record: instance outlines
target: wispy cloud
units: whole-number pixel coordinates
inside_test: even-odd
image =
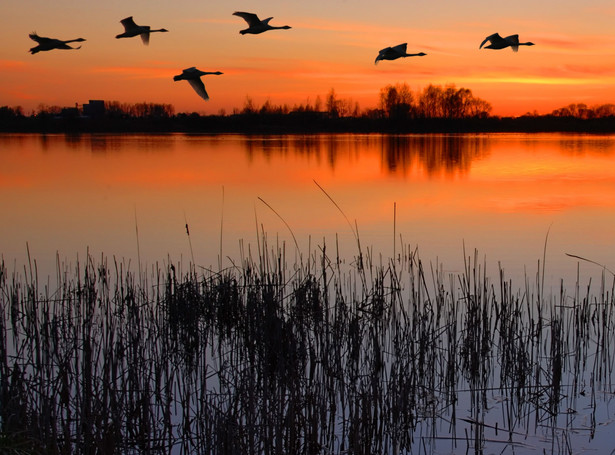
[[[106,67],[95,67],[90,70],[92,73],[113,74],[124,76],[131,79],[151,79],[168,78],[178,71],[177,70],[166,68],[129,67],[111,66]]]
[[[611,34],[557,34],[553,33],[547,34],[543,34],[539,33],[531,37],[533,42],[538,46],[548,49],[561,51],[567,53],[583,51],[585,55],[600,53],[606,53],[613,54],[613,49],[615,46],[615,37]]]
[[[571,73],[584,75],[601,76],[613,76],[615,79],[615,62],[610,66],[602,65],[598,66],[588,65],[572,64],[564,65],[563,67],[567,73]]]
[[[508,83],[532,85],[583,85],[600,83],[603,80],[598,79],[554,77],[526,76],[503,76],[499,75],[492,78],[469,78],[469,80],[479,83],[491,83],[495,84]]]
[[[187,18],[183,20],[183,22],[188,23],[201,23],[222,24],[226,24],[237,23],[237,19],[241,20],[240,18],[230,19],[225,19],[205,18]]]
[[[22,69],[26,68],[31,65],[27,63],[22,61],[16,60],[0,60],[0,71],[13,71]]]

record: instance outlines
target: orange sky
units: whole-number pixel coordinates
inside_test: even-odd
[[[474,94],[490,102],[496,115],[519,115],[535,110],[542,114],[576,101],[591,105],[615,102],[615,5],[609,0],[586,2],[563,0],[501,2],[483,1],[461,3],[450,0],[427,2],[349,0],[206,2],[201,0],[76,2],[67,0],[4,0],[1,5],[0,105],[22,106],[27,113],[42,104],[68,106],[94,99],[173,104],[177,112],[215,113],[243,106],[248,95],[258,106],[268,100],[279,105],[312,102],[334,88],[340,97],[358,101],[362,109],[377,106],[379,90],[388,84],[406,82],[416,92],[430,83],[471,88]],[[88,39],[78,51],[53,51],[30,55],[27,50],[36,44],[27,37],[32,30],[44,36],[66,39],[81,37]],[[243,36],[238,33],[247,24],[231,14],[236,10],[255,12],[262,18],[273,16],[272,25],[291,25],[292,29]],[[205,71],[223,71],[223,76],[207,76],[205,82],[211,99],[207,102],[199,98],[186,82],[174,82],[172,77],[191,65]],[[152,34],[150,45],[145,47],[138,38],[117,40],[113,37],[124,30],[118,21],[132,14],[138,24],[167,28],[171,32]],[[505,35],[519,33],[521,41],[533,41],[537,46],[521,48],[516,54],[509,49],[497,51],[477,49],[483,38],[495,32]],[[426,52],[428,56],[373,63],[379,49],[407,41],[409,52]]]

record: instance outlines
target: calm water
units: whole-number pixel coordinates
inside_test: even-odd
[[[495,280],[499,263],[509,277],[522,288],[524,275],[534,282],[546,241],[546,283],[556,293],[561,279],[571,287],[580,273],[581,284],[601,279],[601,267],[569,257],[566,253],[583,256],[615,271],[615,136],[501,134],[452,136],[440,135],[398,136],[368,135],[341,135],[249,137],[238,135],[196,136],[178,135],[0,135],[0,183],[2,187],[0,236],[2,257],[10,270],[22,271],[27,261],[27,245],[41,276],[55,275],[57,259],[68,267],[88,254],[124,260],[135,271],[139,257],[143,266],[182,261],[208,267],[228,266],[240,255],[240,242],[246,250],[257,248],[258,232],[266,232],[270,244],[285,243],[288,257],[305,257],[326,243],[329,252],[339,249],[340,255],[351,261],[358,251],[352,228],[357,227],[362,248],[369,248],[376,261],[385,260],[405,248],[417,248],[423,261],[453,272],[462,270],[464,256],[478,250]]]
[[[364,252],[378,265],[408,249],[418,251],[423,262],[451,274],[462,271],[465,256],[483,256],[489,274],[496,283],[500,265],[518,290],[527,278],[532,287],[544,256],[547,292],[558,295],[561,279],[570,291],[579,280],[582,292],[592,283],[591,295],[599,294],[586,314],[575,304],[553,306],[541,320],[552,321],[553,314],[561,315],[566,351],[552,357],[565,359],[556,414],[549,418],[542,386],[549,383],[551,371],[549,344],[523,345],[534,330],[521,328],[519,337],[506,338],[501,321],[493,340],[514,344],[497,346],[495,357],[505,352],[532,353],[540,369],[531,372],[542,381],[540,391],[527,393],[530,406],[517,408],[513,388],[499,388],[504,360],[494,357],[493,389],[459,380],[454,401],[441,408],[443,389],[424,394],[430,408],[416,409],[422,423],[412,432],[417,453],[609,453],[612,448],[612,320],[609,297],[599,296],[600,279],[605,272],[610,293],[613,276],[598,265],[566,255],[582,256],[615,271],[615,136],[530,135],[420,136],[344,135],[247,137],[239,135],[189,136],[179,135],[86,135],[82,136],[0,135],[0,212],[0,252],[8,269],[22,275],[30,257],[35,260],[40,279],[53,281],[58,267],[69,270],[89,254],[96,260],[102,256],[128,264],[132,271],[180,262],[215,269],[236,264],[243,253],[256,255],[264,234],[270,247],[285,247],[287,261],[302,261],[326,246],[328,255],[352,262],[358,253],[356,229]],[[484,452],[467,435],[470,427],[485,434]],[[445,346],[445,331],[437,330],[439,347]],[[517,430],[507,443],[503,428]],[[545,321],[544,332],[554,334],[554,326]],[[371,338],[365,337],[363,346],[368,352]],[[573,327],[588,329],[583,336]],[[389,345],[385,356],[395,357]],[[460,341],[472,337],[459,333]],[[34,338],[25,336],[24,345]]]

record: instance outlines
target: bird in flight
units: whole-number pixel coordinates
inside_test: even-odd
[[[519,42],[519,37],[517,34],[508,36],[503,38],[497,33],[495,33],[485,38],[479,47],[480,50],[486,42],[490,42],[489,46],[485,46],[486,49],[492,49],[496,50],[503,49],[507,47],[511,47],[514,52],[518,52],[518,47],[523,45],[528,46],[532,46],[535,44],[531,42],[525,42],[523,43]]]
[[[246,21],[249,27],[246,29],[240,31],[239,33],[243,35],[246,34],[258,34],[262,33],[266,31],[280,29],[290,29],[291,27],[287,25],[281,26],[273,26],[269,25],[269,22],[273,17],[268,18],[261,21],[255,13],[241,12],[235,12],[232,14],[242,18]]]
[[[38,36],[35,32],[29,34],[29,37],[33,40],[38,43],[38,45],[28,50],[32,55],[41,51],[47,51],[55,49],[69,49],[73,50],[80,49],[82,46],[75,47],[71,47],[66,43],[77,42],[82,42],[87,40],[80,38],[69,40],[61,40],[52,38],[42,37]]]
[[[187,80],[189,83],[199,96],[205,100],[209,100],[209,96],[201,79],[201,76],[208,75],[219,75],[224,74],[220,71],[212,72],[206,72],[199,70],[195,67],[191,67],[183,70],[181,74],[174,76],[174,81]]]
[[[411,54],[407,54],[407,43],[403,43],[396,46],[390,47],[385,48],[380,50],[378,55],[375,60],[376,65],[380,60],[395,60],[399,58],[406,57],[419,56],[423,56],[428,55],[422,52]]]
[[[134,37],[140,35],[142,40],[145,45],[149,44],[150,33],[157,32],[168,32],[168,30],[163,28],[159,29],[151,29],[150,26],[143,26],[137,25],[134,21],[132,16],[131,16],[119,21],[124,26],[125,32],[117,35],[116,36],[117,39]]]

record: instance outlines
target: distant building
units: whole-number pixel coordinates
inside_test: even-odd
[[[75,107],[66,107],[61,109],[59,117],[63,118],[77,118],[79,115],[79,110],[77,106]]]
[[[93,118],[105,116],[104,115],[106,111],[105,108],[105,104],[103,100],[89,100],[89,102],[84,104],[82,110],[83,115],[89,117]]]

